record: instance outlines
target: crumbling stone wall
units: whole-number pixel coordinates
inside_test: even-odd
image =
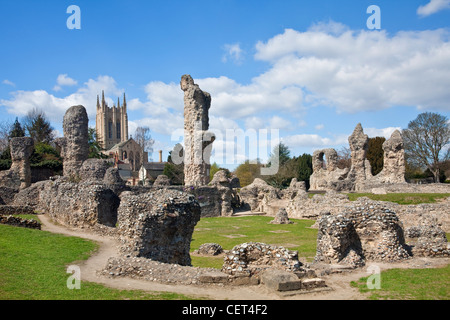
[[[414,256],[427,256],[431,257],[446,256],[450,256],[450,251],[448,246],[448,242],[445,231],[441,227],[437,218],[429,215],[421,215],[418,220],[416,225],[410,227],[405,229],[405,235],[408,240],[408,244],[412,247],[412,252]]]
[[[39,201],[36,207],[37,210],[44,213],[48,213],[51,218],[57,222],[67,226],[82,227],[92,227],[98,224],[115,227],[117,220],[117,211],[120,201],[119,197],[110,189],[105,185],[101,183],[94,183],[91,181],[84,181],[77,183],[70,182],[67,178],[61,177],[51,181],[47,181],[35,192],[39,192]]]
[[[337,167],[338,155],[335,149],[326,149],[322,150],[318,150],[313,153],[313,173],[310,177],[310,190],[345,190],[349,188],[349,183],[346,179],[349,172],[349,168],[341,169]]]
[[[378,179],[385,183],[405,183],[405,155],[402,136],[400,132],[397,130],[394,131],[389,140],[387,140],[384,142],[382,147],[384,152],[384,162],[383,169],[377,176]]]
[[[200,218],[200,206],[192,196],[177,190],[165,189],[160,189],[152,192],[137,195],[130,192],[122,193],[120,206],[118,210],[120,239],[122,243],[122,251],[136,257],[143,257],[165,263],[173,263],[183,265],[191,265],[190,250],[190,244],[195,226]]]
[[[241,189],[239,195],[242,203],[250,210],[254,212],[265,212],[264,204],[274,200],[280,199],[279,190],[269,185],[263,180],[257,177],[253,182],[253,183]]]
[[[310,198],[307,192],[297,194],[297,196],[290,200],[286,206],[286,210],[290,218],[303,219],[318,219],[322,214],[326,212],[334,214],[342,210],[343,207],[350,205],[349,199],[347,195],[338,193],[332,190],[328,190],[325,194],[316,194]]]
[[[21,137],[19,138],[12,138],[10,142],[11,157],[12,163],[10,170],[17,173],[20,180],[20,184],[19,189],[23,189],[29,187],[31,184],[31,176],[30,161],[29,159],[33,151],[34,147],[34,142],[32,138],[28,137]]]
[[[207,131],[209,128],[209,117],[208,113],[211,105],[211,98],[210,94],[201,90],[194,82],[190,75],[183,75],[180,84],[181,88],[184,92],[184,128],[185,132],[184,137],[185,146],[184,151],[184,180],[186,186],[200,186],[207,185],[209,181],[210,159],[212,144],[214,137],[212,133]]]
[[[23,190],[31,185],[31,171],[29,159],[33,151],[34,145],[33,139],[29,137],[18,137],[16,138],[12,138],[10,142],[10,148],[12,163],[11,168],[8,170],[0,172],[0,183],[1,187],[0,192],[0,203],[4,203],[7,204],[11,202],[13,197],[19,190]]]
[[[369,192],[373,189],[378,189],[392,184],[405,185],[405,161],[403,145],[403,140],[400,133],[397,129],[383,145],[384,155],[384,166],[382,171],[376,176],[372,176],[370,162],[366,159],[369,138],[364,132],[360,123],[359,123],[348,140],[351,151],[351,167],[343,169],[337,168],[337,152],[333,149],[318,150],[313,153],[313,173],[310,178],[310,190],[325,190],[348,191]],[[323,156],[326,156],[326,163],[327,167],[323,168],[324,161]]]
[[[359,204],[361,206],[351,206],[341,213],[336,215],[326,214],[322,215],[318,222],[319,226],[319,230],[317,240],[317,248],[315,262],[336,263],[341,263],[353,266],[361,266],[365,265],[366,261],[398,261],[409,258],[410,254],[406,245],[402,225],[396,214],[381,204],[370,202]]]

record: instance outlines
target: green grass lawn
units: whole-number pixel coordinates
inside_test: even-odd
[[[67,266],[88,258],[98,246],[93,242],[74,237],[68,237],[37,230],[0,225],[0,300],[125,300],[129,299],[136,300],[148,300],[189,299],[189,297],[173,293],[150,293],[142,291],[115,290],[102,285],[83,281],[80,290],[68,290],[67,281],[71,274],[66,273]]]
[[[393,269],[381,272],[381,289],[377,290],[369,290],[366,284],[368,278],[362,278],[357,282],[351,282],[352,286],[359,288],[360,292],[365,293],[369,293],[369,299],[378,300],[390,299],[401,300],[450,300],[450,265],[445,266],[447,267],[434,269]]]
[[[450,196],[448,193],[442,194],[438,193],[426,194],[402,193],[393,193],[382,195],[367,193],[348,193],[349,200],[354,201],[361,197],[368,197],[373,200],[382,201],[387,201],[405,205],[413,204],[412,205],[423,203],[436,203],[436,200],[446,198]]]
[[[217,243],[221,245],[223,249],[228,250],[239,244],[246,242],[261,242],[285,247],[299,252],[299,257],[304,257],[311,262],[315,255],[316,247],[317,230],[309,228],[315,222],[312,220],[303,220],[291,219],[295,224],[283,225],[277,225],[269,223],[274,217],[256,216],[248,217],[232,217],[202,218],[198,223],[194,231],[193,238],[191,244],[191,251],[198,249],[201,244],[208,243]],[[192,262],[194,266],[205,267],[212,267],[220,269],[223,263],[223,257],[200,257],[192,256]]]

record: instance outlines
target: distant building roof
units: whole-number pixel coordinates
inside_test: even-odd
[[[148,162],[150,163],[146,163],[142,166],[147,170],[154,171],[163,171],[165,166],[166,162]]]
[[[115,145],[110,149],[107,151],[110,151],[114,149],[118,149],[124,146],[130,142],[132,141],[136,143],[137,144],[137,142],[135,142],[133,138],[131,138],[126,141],[121,142]]]

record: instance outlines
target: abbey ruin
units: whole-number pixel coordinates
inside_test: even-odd
[[[275,188],[258,178],[251,185],[241,188],[238,178],[227,176],[224,171],[218,171],[210,182],[209,159],[214,136],[209,130],[209,111],[212,100],[210,95],[200,89],[189,75],[183,75],[179,84],[184,93],[185,141],[185,186],[172,186],[166,176],[160,176],[151,186],[129,186],[120,176],[117,168],[113,168],[103,159],[88,159],[88,118],[84,106],[74,106],[68,109],[63,120],[64,137],[57,140],[64,162],[64,174],[45,181],[30,184],[29,158],[34,145],[30,138],[13,138],[10,145],[13,162],[11,169],[0,173],[0,217],[16,212],[31,210],[47,215],[55,222],[67,227],[85,229],[119,239],[121,256],[111,258],[99,274],[110,277],[129,277],[166,283],[226,285],[257,285],[264,282],[269,288],[280,291],[317,289],[327,287],[325,281],[319,277],[325,265],[335,264],[353,268],[364,266],[370,261],[399,261],[419,256],[436,257],[448,257],[450,253],[445,235],[450,229],[450,198],[435,204],[403,206],[388,202],[374,201],[364,197],[352,203],[344,192],[397,192],[401,190],[419,190],[418,186],[408,185],[404,179],[405,166],[402,136],[397,130],[384,144],[384,169],[377,175],[372,177],[369,162],[366,158],[368,139],[359,123],[349,138],[351,153],[351,168],[341,169],[337,168],[337,152],[333,149],[317,150],[313,156],[313,174],[311,178],[311,190],[323,191],[311,197],[302,181],[292,180],[290,187],[284,190]],[[289,224],[291,219],[315,219],[318,231],[316,256],[313,263],[306,264],[299,261],[297,252],[265,243],[245,242],[226,252],[222,269],[196,268],[191,266],[190,246],[195,225],[203,217],[233,217],[238,208],[275,217],[273,224]],[[438,186],[445,193],[450,193],[449,186]],[[125,135],[126,129],[123,125],[118,127]],[[217,249],[218,245],[208,244],[209,248]],[[157,273],[162,268],[171,272]],[[420,190],[427,190],[432,187],[422,186]]]
[[[392,187],[393,184],[406,186],[405,176],[405,158],[401,134],[398,130],[394,131],[389,140],[385,141],[383,145],[384,157],[384,166],[382,171],[374,177],[371,172],[371,166],[366,156],[368,148],[369,137],[364,132],[361,124],[358,124],[353,133],[348,139],[351,152],[351,168],[339,169],[337,165],[338,157],[336,150],[332,149],[316,150],[313,155],[313,173],[310,178],[311,190],[324,190],[370,192],[372,188]]]

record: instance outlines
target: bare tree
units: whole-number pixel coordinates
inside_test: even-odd
[[[147,152],[151,154],[153,152],[154,138],[153,140],[150,133],[150,129],[147,127],[138,127],[136,130],[134,137],[134,140],[142,147],[143,151],[142,155],[141,156],[141,164],[144,164],[144,152]]]
[[[9,142],[9,133],[11,129],[11,123],[7,121],[1,121],[0,124],[0,153],[4,151],[8,146]]]
[[[337,163],[338,168],[342,169],[351,167],[351,151],[349,147],[342,147],[338,152],[338,165]]]
[[[450,155],[450,149],[448,145],[450,141],[450,125],[447,117],[436,113],[427,112],[419,114],[417,118],[408,124],[408,128],[403,130],[404,147],[408,158],[412,163],[429,169],[433,174],[435,182],[438,183],[440,174],[440,162],[448,160]]]

